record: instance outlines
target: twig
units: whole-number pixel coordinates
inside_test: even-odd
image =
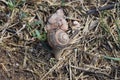
[[[41,79],[42,80],[44,80],[44,78],[57,68],[60,64],[63,64],[61,63],[65,60],[59,60],[61,61],[57,61],[59,62],[51,68]]]
[[[7,75],[7,77],[10,77],[10,74],[7,69],[3,63],[0,63],[0,65],[1,65],[3,70],[4,70]]]
[[[66,57],[73,51],[71,50],[67,51],[62,53],[64,54],[60,57],[62,57],[57,63],[57,64],[52,67],[41,79],[42,80],[44,80],[46,76],[47,76],[59,66],[63,64],[62,63],[66,60],[65,56]],[[61,52],[60,54],[62,54]]]
[[[7,4],[9,3],[5,0],[2,0],[0,1],[6,4]]]
[[[93,74],[99,74],[107,77],[111,79],[114,79],[112,77],[105,73],[101,72],[88,70],[75,66],[71,65],[71,67],[85,72]]]
[[[18,34],[24,29],[25,29],[26,25],[25,23],[22,28],[15,33]]]
[[[69,69],[70,73],[69,71],[70,76],[70,80],[72,80],[72,74],[71,65],[71,61],[69,59]]]
[[[70,17],[64,17],[67,19],[78,21],[82,21],[81,20],[76,18]]]
[[[113,3],[115,4],[111,4],[101,7],[100,7],[97,9],[92,9],[87,11],[86,14],[89,15],[98,13],[98,11],[110,10],[116,8],[118,6],[115,6],[120,4],[120,3]],[[119,7],[120,7],[120,6],[119,5]]]

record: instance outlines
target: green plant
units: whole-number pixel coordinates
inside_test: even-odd
[[[40,40],[41,41],[45,41],[47,39],[46,34],[46,32],[41,30],[43,29],[43,25],[42,21],[35,21],[32,23],[27,25],[27,28],[31,36],[32,36]],[[38,29],[40,26],[40,30]],[[37,25],[37,29],[36,27]]]
[[[45,33],[40,33],[40,31],[36,29],[35,32],[35,37],[42,41],[45,41],[46,39],[46,33],[44,32]]]
[[[9,0],[7,1],[6,2],[6,3],[10,9],[11,10],[12,10],[19,5],[25,3],[27,1],[25,0],[17,0],[19,1],[13,0]]]
[[[119,19],[115,18],[117,17],[114,18],[114,14],[109,12],[110,11],[105,11],[101,13],[100,16],[100,25],[102,29],[102,35],[108,35],[110,39],[111,36],[111,38],[113,43],[119,48],[120,44],[120,30],[119,23]],[[112,26],[108,24],[111,22],[108,21],[108,17],[112,17],[111,18],[113,22],[112,21]],[[112,29],[113,28],[115,29]]]
[[[120,58],[116,58],[107,56],[103,56],[103,58],[115,61],[120,61]]]
[[[7,4],[11,11],[12,10],[16,7],[16,1],[14,0],[8,0],[7,3]]]

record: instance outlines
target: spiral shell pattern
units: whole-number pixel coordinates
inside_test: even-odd
[[[58,30],[52,30],[48,33],[47,37],[48,35],[48,41],[51,47],[55,49],[56,48],[61,48],[65,47],[68,43],[69,41],[69,37],[67,33],[60,29],[56,29]]]

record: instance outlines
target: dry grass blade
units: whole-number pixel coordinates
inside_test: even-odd
[[[0,76],[1,80],[109,80],[111,79],[116,80],[120,80],[120,26],[119,28],[120,22],[120,0],[0,0]],[[65,49],[60,50],[56,56],[53,53],[54,50],[49,46],[47,39],[47,32],[45,31],[45,27],[51,16],[59,9],[62,9],[64,14],[64,18],[68,24],[66,32],[70,38],[69,45],[64,48]],[[57,24],[61,24],[60,20]],[[59,58],[58,61],[55,57]],[[53,22],[58,20],[56,19],[53,21]],[[77,27],[76,24],[80,24]]]

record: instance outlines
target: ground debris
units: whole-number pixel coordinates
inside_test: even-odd
[[[35,0],[0,0],[0,79],[3,80],[111,80],[111,79],[115,80],[119,80],[120,78],[120,26],[119,28],[120,21],[119,0],[80,0]],[[46,32],[44,28],[52,15],[59,9],[63,9],[64,15],[61,13],[62,17],[67,20],[67,29],[66,33],[71,37],[71,43],[63,52],[63,57],[59,61],[54,58],[56,57],[52,54],[52,50],[49,46],[47,40]],[[87,11],[93,11],[92,14],[87,15]],[[100,9],[105,7],[108,5],[107,9],[101,10]],[[108,10],[111,3],[114,6]],[[74,23],[78,24],[77,29]]]

